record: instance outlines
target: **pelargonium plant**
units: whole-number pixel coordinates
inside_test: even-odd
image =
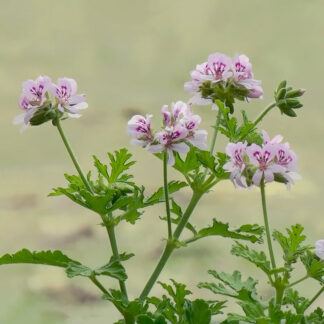
[[[221,53],[215,53],[191,72],[191,81],[186,82],[184,87],[192,96],[188,102],[176,101],[170,105],[162,105],[161,115],[154,119],[152,114],[133,116],[128,122],[126,128],[132,143],[154,155],[162,162],[163,184],[152,194],[148,195],[141,184],[135,183],[129,170],[135,162],[126,147],[108,154],[108,164],[101,162],[97,157],[93,157],[97,176],[83,172],[62,128],[62,121],[70,117],[80,117],[80,111],[87,107],[84,94],[78,94],[76,81],[69,78],[60,78],[55,85],[47,75],[23,82],[23,92],[18,103],[24,113],[14,119],[14,123],[23,122],[23,130],[28,126],[37,126],[49,121],[57,128],[77,172],[75,175],[65,175],[67,186],[54,189],[50,196],[64,195],[78,205],[97,214],[107,235],[111,250],[111,257],[96,268],[91,268],[59,251],[31,251],[24,249],[13,254],[6,254],[0,258],[0,264],[28,263],[49,265],[64,268],[69,278],[80,276],[87,278],[98,288],[104,300],[113,304],[120,313],[119,324],[203,324],[216,323],[231,324],[246,323],[271,324],[324,323],[324,309],[319,307],[314,309],[314,303],[324,291],[324,240],[317,240],[314,246],[305,244],[306,237],[300,224],[293,225],[285,231],[270,230],[266,201],[266,190],[275,181],[289,188],[298,178],[297,155],[280,134],[270,138],[267,131],[258,128],[265,117],[277,106],[284,116],[296,117],[296,110],[302,107],[300,98],[306,90],[292,88],[284,81],[280,83],[274,94],[274,100],[252,121],[244,110],[240,120],[234,107],[237,101],[246,102],[263,97],[261,82],[255,79],[249,59],[244,55],[235,55],[233,59]],[[220,272],[216,269],[207,271],[211,276],[210,282],[196,282],[199,288],[206,289],[215,294],[215,300],[193,299],[187,286],[172,279],[170,283],[158,282],[160,274],[176,249],[189,248],[195,241],[213,236],[234,240],[231,254],[253,264],[264,273],[272,292],[270,297],[265,298],[257,289],[258,281],[236,270],[232,273]],[[116,229],[122,221],[135,225],[146,209],[157,204],[165,204],[165,216],[160,219],[166,223],[166,238],[163,252],[151,274],[137,298],[130,299],[127,292],[127,273],[123,263],[133,257],[132,253],[119,251]],[[261,224],[243,224],[239,227],[233,227],[214,218],[208,226],[198,229],[190,221],[190,217],[196,210],[202,197],[229,179],[240,190],[259,187],[262,210]],[[209,141],[207,131],[200,129],[201,118],[192,107],[210,105],[216,121]],[[315,280],[318,284],[318,291],[305,298],[297,285],[306,280]],[[173,194],[188,186],[191,191],[191,197],[186,206],[180,206]],[[119,289],[107,288],[101,283],[100,276],[108,276],[118,281]],[[228,144],[215,153],[218,132],[227,137]],[[183,175],[183,181],[170,180],[167,173],[171,167]],[[158,283],[166,291],[162,296],[151,296],[151,289]],[[234,299],[241,309],[239,314],[227,307],[227,299]],[[305,274],[300,278],[296,275],[296,264],[303,265]],[[273,249],[274,242],[282,248],[282,255],[275,255]],[[185,230],[191,235],[185,240],[182,235]]]

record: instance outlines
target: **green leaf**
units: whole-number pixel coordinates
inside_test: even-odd
[[[306,323],[313,324],[323,324],[324,322],[324,310],[318,307],[307,317],[308,322]]]
[[[283,304],[286,305],[293,305],[293,306],[295,309],[297,314],[304,314],[304,312],[306,309],[309,303],[309,300],[303,297],[299,296],[299,292],[290,288],[285,290],[285,295],[283,299]]]
[[[136,319],[137,323],[140,324],[167,324],[166,319],[165,321],[164,317],[160,316],[158,318],[154,319],[150,317],[147,315],[139,315]]]
[[[95,272],[96,275],[104,275],[115,278],[119,280],[124,281],[128,278],[125,269],[122,265],[119,260],[117,260],[113,257],[111,257],[110,262],[105,265],[101,267],[96,269]]]
[[[309,251],[307,251],[307,253],[302,256],[301,259],[302,262],[306,268],[308,275],[323,284],[324,284],[324,262],[318,258],[315,254]]]
[[[211,155],[209,151],[196,150],[198,151],[196,153],[198,161],[206,168],[210,170],[212,173],[216,173],[216,170],[217,164],[213,155]]]
[[[270,261],[268,261],[266,256],[264,252],[263,251],[259,252],[258,252],[254,250],[250,250],[248,246],[245,246],[239,243],[240,242],[235,242],[235,244],[232,248],[231,253],[234,255],[239,256],[253,263],[268,275],[270,275],[271,271],[271,266]]]
[[[94,165],[97,169],[99,174],[103,176],[108,182],[109,179],[108,169],[107,165],[105,165],[99,161],[99,159],[95,156],[93,156],[94,161]]]
[[[258,299],[256,289],[255,287],[258,282],[250,277],[246,281],[242,281],[241,274],[239,271],[234,271],[233,274],[227,274],[223,272],[219,273],[214,270],[210,270],[207,272],[222,283],[206,283],[208,282],[199,283],[198,288],[205,288],[211,290],[213,293],[232,297],[240,300],[249,302],[254,303],[258,303]]]
[[[145,199],[144,203],[147,207],[148,206],[163,202],[165,201],[164,190],[163,186],[162,188],[161,186],[156,192],[152,194],[149,198]],[[168,190],[169,194],[170,194],[174,193],[187,186],[188,186],[187,183],[180,181],[172,181],[168,183]]]
[[[177,216],[176,218],[172,218],[171,221],[174,224],[179,224],[183,214],[182,211],[181,207],[176,203],[174,199],[171,198],[171,207],[170,211]],[[194,236],[195,234],[196,236],[197,232],[194,226],[189,222],[187,222],[185,227],[193,233]],[[161,220],[167,221],[167,217],[160,217]]]
[[[188,324],[198,324],[196,323],[203,324],[210,324],[211,322],[211,311],[207,302],[201,299],[196,299],[191,303],[189,307],[190,307],[186,312],[186,316],[188,320]]]
[[[135,162],[136,161],[129,161],[132,156],[127,150],[126,148],[123,148],[118,151],[115,151],[114,154],[108,153],[109,159],[110,159],[111,173],[109,177],[109,183],[112,183],[117,181],[118,180],[126,180],[130,178],[128,177],[122,177],[122,174],[132,166]]]
[[[291,229],[287,228],[286,230],[288,235],[286,236],[278,231],[274,231],[273,234],[274,239],[278,241],[283,250],[284,254],[284,259],[288,264],[295,263],[300,256],[304,254],[304,252],[310,249],[310,246],[302,246],[301,243],[307,238],[302,233],[304,229],[299,223],[295,225],[291,226]]]
[[[49,251],[32,252],[27,249],[23,249],[13,254],[6,254],[0,258],[0,265],[5,264],[15,264],[22,263],[39,264],[55,266],[66,268],[71,261],[76,264],[80,264],[76,261],[71,259],[60,251],[56,250],[57,251],[53,251],[47,250]]]
[[[72,277],[78,276],[91,277],[94,273],[94,271],[86,266],[73,262],[69,262],[68,266],[66,269],[66,273],[69,278],[74,278]]]
[[[223,314],[222,309],[225,308],[225,303],[226,305],[227,301],[208,301],[210,310],[211,310],[211,314],[214,315]]]
[[[124,281],[127,279],[127,275],[125,269],[119,261],[125,261],[132,257],[135,254],[128,254],[124,253],[120,255],[120,260],[117,260],[113,257],[111,257],[110,262],[105,265],[94,270],[91,269],[81,264],[73,262],[69,262],[66,272],[69,278],[77,276],[83,276],[87,277],[103,275],[111,277],[120,280]]]
[[[264,313],[264,309],[262,305],[260,303],[247,301],[239,301],[238,303],[241,307],[249,320],[259,320],[257,323],[262,323],[260,320],[260,319],[264,318],[265,314]],[[263,323],[265,323],[267,322],[263,321]]]
[[[188,241],[192,242],[207,236],[216,236],[229,237],[235,239],[247,240],[254,243],[263,241],[261,236],[260,236],[263,231],[261,227],[257,225],[244,225],[237,229],[229,229],[229,224],[220,222],[213,218],[213,224],[210,226],[202,229],[198,231],[197,235]]]

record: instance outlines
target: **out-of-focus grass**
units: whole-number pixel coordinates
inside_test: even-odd
[[[284,78],[297,87],[306,87],[305,106],[297,119],[282,118],[276,110],[262,125],[271,135],[282,133],[298,154],[300,170],[303,177],[289,193],[282,186],[274,185],[269,188],[268,199],[272,227],[282,228],[296,222],[305,224],[311,245],[316,239],[323,238],[322,205],[324,175],[322,145],[324,112],[322,107],[323,43],[320,38],[324,31],[324,2],[319,0],[227,1],[208,0],[198,2],[193,0],[119,1],[98,1],[74,0],[64,1],[1,1],[0,20],[0,92],[1,104],[0,135],[1,148],[0,227],[0,254],[26,247],[33,249],[61,249],[69,255],[90,265],[101,265],[110,255],[104,231],[98,226],[99,220],[96,216],[75,206],[65,198],[46,198],[51,188],[65,184],[63,172],[75,172],[55,130],[50,124],[30,129],[20,136],[18,128],[12,126],[11,119],[20,112],[16,107],[22,81],[45,73],[53,77],[66,76],[77,79],[81,91],[86,93],[90,107],[81,119],[65,121],[64,126],[85,170],[91,168],[91,154],[104,158],[105,153],[126,145],[139,162],[133,169],[137,181],[147,186],[151,192],[161,183],[161,164],[147,152],[129,146],[129,140],[125,132],[125,122],[134,113],[152,113],[158,117],[161,104],[188,97],[183,90],[183,82],[189,79],[189,70],[205,59],[210,52],[220,51],[231,55],[237,52],[247,54],[253,63],[256,78],[262,79],[265,92],[264,100],[238,105],[237,110],[244,108],[253,117],[271,100],[274,87]],[[0,323],[111,323],[119,315],[106,303],[100,300],[100,294],[84,279],[67,280],[61,270],[27,265],[0,267]],[[255,274],[264,283],[264,278],[249,265],[229,256],[230,242],[219,239],[209,238],[188,248],[177,251],[161,276],[161,281],[172,277],[187,284],[200,296],[211,296],[195,288],[196,282],[207,279],[206,270],[212,268],[228,271],[238,267],[247,274]],[[162,248],[166,227],[158,218],[164,211],[157,208],[146,213],[135,227],[128,224],[121,225],[117,232],[121,251],[135,252],[136,257],[126,263],[130,271],[128,284],[131,297],[136,297],[154,266]],[[210,223],[213,216],[237,225],[247,222],[262,222],[258,190],[237,191],[228,183],[217,188],[204,198],[193,217],[193,222],[199,227]],[[198,108],[208,129],[215,117],[209,108]],[[190,195],[186,191],[177,198],[182,205],[187,203]],[[307,294],[312,296],[316,285],[309,284]],[[216,148],[222,150],[226,142],[220,139]],[[324,305],[323,297],[316,305]],[[113,281],[107,280],[106,284],[115,285]],[[159,293],[159,288],[155,287],[153,293]]]

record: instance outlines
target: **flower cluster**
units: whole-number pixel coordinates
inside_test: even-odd
[[[320,259],[324,260],[324,240],[318,240],[315,244],[315,253]]]
[[[197,65],[195,70],[190,73],[192,80],[185,83],[184,87],[187,92],[194,95],[189,102],[193,104],[202,105],[206,105],[213,104],[212,109],[218,109],[216,104],[214,104],[216,99],[224,100],[232,96],[233,98],[229,100],[229,103],[233,102],[234,98],[241,100],[248,98],[262,98],[263,92],[261,86],[261,81],[255,80],[252,71],[252,66],[247,55],[235,55],[233,60],[229,57],[220,53],[216,53],[209,55],[207,62]]]
[[[146,117],[139,115],[135,115],[128,121],[127,130],[128,134],[132,137],[131,143],[145,148],[154,153],[159,153],[167,151],[168,155],[168,164],[172,165],[175,163],[174,152],[187,153],[190,149],[189,144],[193,145],[203,150],[206,150],[207,131],[198,129],[201,122],[201,117],[193,113],[187,104],[181,101],[179,101],[171,104],[171,112],[168,105],[164,105],[161,110],[163,118],[163,126],[161,130],[154,133],[151,128],[151,119],[152,115],[146,115]]]
[[[22,130],[24,130],[29,124],[33,124],[32,119],[37,115],[41,115],[41,121],[35,121],[34,124],[38,124],[54,118],[56,109],[63,114],[65,111],[69,117],[77,118],[80,117],[80,110],[89,107],[85,101],[85,94],[76,94],[77,90],[77,84],[74,79],[66,78],[60,78],[57,80],[57,84],[53,84],[49,76],[40,76],[35,80],[28,80],[22,83],[23,91],[20,97],[19,106],[25,113],[19,115],[14,118],[14,124],[24,123]],[[50,94],[55,98],[54,104],[50,98]]]
[[[260,146],[254,143],[249,145],[245,142],[229,143],[226,148],[226,154],[230,157],[230,161],[225,164],[223,168],[227,171],[231,173],[231,180],[235,186],[245,188],[254,185],[259,186],[262,179],[267,183],[274,181],[282,182],[286,183],[288,189],[293,182],[294,184],[294,180],[299,178],[297,164],[297,156],[290,148],[289,143],[282,143],[282,136],[278,135],[271,139],[265,131],[263,131],[263,144]]]

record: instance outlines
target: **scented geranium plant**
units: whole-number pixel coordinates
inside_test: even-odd
[[[297,165],[297,155],[280,134],[271,138],[265,130],[258,130],[262,121],[274,108],[278,107],[284,117],[296,117],[296,110],[302,107],[299,99],[306,91],[289,87],[285,81],[281,82],[274,93],[274,100],[253,121],[246,112],[237,113],[235,106],[237,102],[248,102],[262,97],[261,81],[255,80],[248,57],[244,55],[235,55],[233,59],[223,54],[215,53],[191,72],[191,80],[185,83],[185,90],[192,95],[188,102],[176,101],[170,105],[162,106],[160,117],[154,120],[152,114],[132,116],[126,127],[132,143],[154,155],[161,161],[161,171],[164,181],[153,194],[148,195],[141,184],[135,183],[130,171],[134,162],[126,147],[108,154],[108,163],[93,157],[96,174],[84,173],[74,154],[62,128],[62,120],[80,117],[80,111],[87,107],[84,94],[78,94],[76,80],[61,77],[55,85],[47,75],[24,82],[19,105],[23,113],[14,119],[14,123],[23,123],[23,129],[50,121],[58,131],[78,174],[64,174],[68,185],[54,189],[50,196],[64,195],[82,208],[86,208],[98,215],[102,228],[106,231],[111,250],[111,259],[98,261],[98,267],[92,268],[58,251],[44,251],[34,252],[24,249],[13,254],[6,254],[0,258],[0,264],[28,263],[49,265],[64,268],[69,279],[78,276],[86,277],[98,288],[104,300],[113,304],[122,316],[118,324],[200,324],[219,323],[230,324],[247,323],[270,324],[324,323],[324,310],[320,308],[314,309],[313,304],[324,290],[324,240],[318,240],[314,246],[305,244],[306,237],[300,224],[293,225],[285,230],[270,230],[266,201],[266,189],[277,181],[289,189],[299,177]],[[233,240],[231,254],[253,264],[263,272],[272,291],[272,295],[266,299],[258,290],[256,280],[238,271],[231,273],[220,272],[216,269],[208,271],[211,276],[210,282],[202,282],[192,278],[199,288],[206,289],[215,294],[215,300],[194,299],[185,284],[172,280],[166,284],[157,280],[175,249],[188,249],[196,241],[211,236]],[[146,210],[156,204],[165,204],[165,215],[161,218],[166,230],[164,251],[137,298],[130,299],[127,292],[127,274],[124,263],[135,254],[119,251],[116,229],[122,221],[134,226]],[[260,214],[260,224],[242,224],[237,228],[213,218],[209,224],[199,229],[190,222],[190,217],[199,207],[200,199],[225,181],[231,181],[235,188],[246,189],[257,187],[260,191],[260,207],[254,211]],[[197,112],[200,106],[211,105],[215,121],[209,140],[206,130],[200,129],[201,119]],[[319,288],[310,296],[304,296],[298,285],[304,280],[316,280]],[[190,187],[191,197],[186,206],[180,206],[173,195],[185,187]],[[101,282],[100,276],[108,276],[118,281],[119,289],[106,288]],[[218,152],[215,150],[218,133],[226,137],[229,143]],[[173,168],[183,176],[183,181],[169,180],[168,173],[169,168]],[[241,313],[234,313],[227,305],[227,299],[234,299],[241,308]],[[161,285],[165,292],[162,296],[151,296],[151,288],[157,284]],[[304,276],[298,278],[294,271],[298,263],[304,267]],[[273,250],[274,243],[281,247],[283,254],[275,256]],[[185,240],[182,235],[185,230],[190,234]]]

